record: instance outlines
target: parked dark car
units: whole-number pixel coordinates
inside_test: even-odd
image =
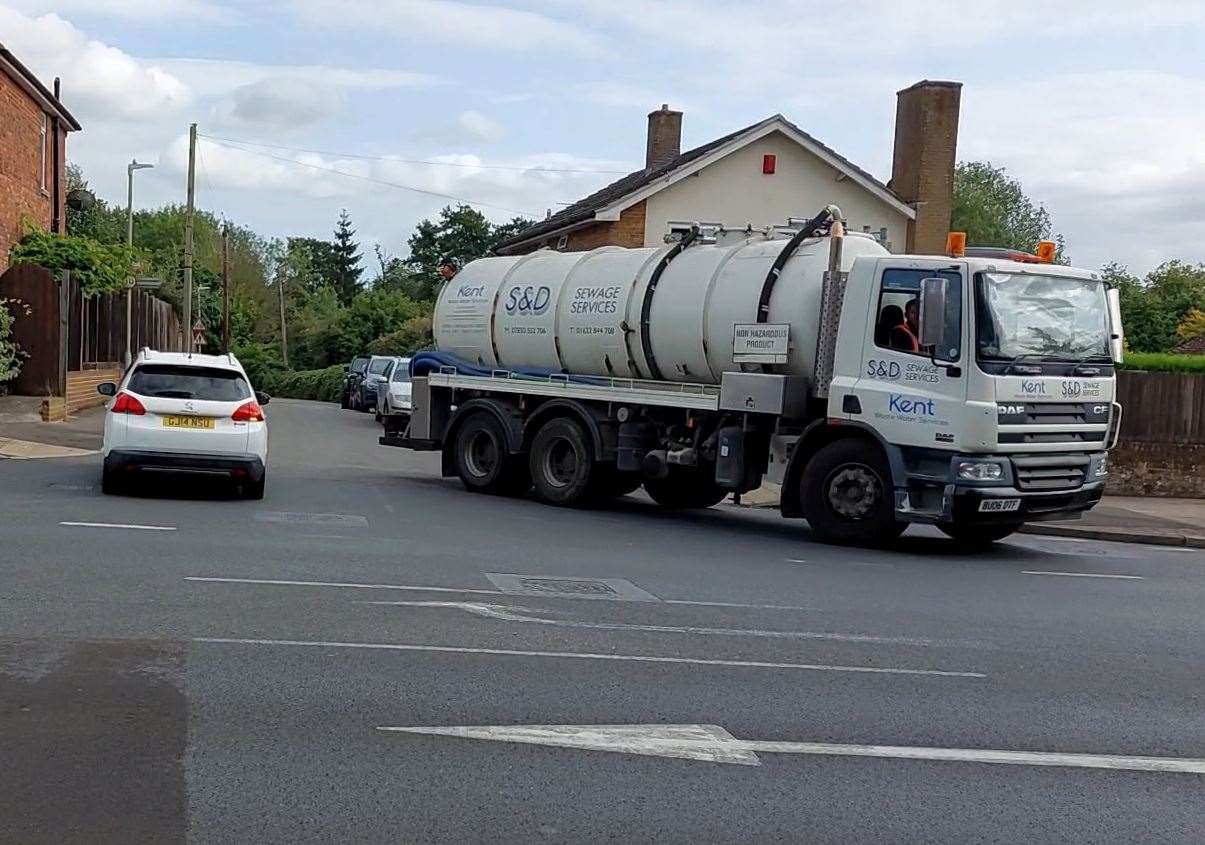
[[[353,399],[356,395],[357,389],[366,372],[370,357],[365,355],[354,357],[347,368],[343,383],[341,397],[341,408],[348,409],[353,407]]]
[[[392,365],[397,361],[396,356],[374,356],[370,356],[366,369],[355,385],[350,404],[353,409],[364,412],[375,412],[377,408],[377,389],[384,384],[387,389],[387,373]]]

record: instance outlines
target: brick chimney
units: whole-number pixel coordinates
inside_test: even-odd
[[[669,109],[667,104],[662,104],[660,109],[649,113],[646,155],[646,169],[654,169],[676,158],[681,152],[681,138],[682,112]]]
[[[906,252],[916,254],[943,254],[951,222],[953,175],[955,165],[961,88],[959,82],[923,80],[898,92],[893,166],[890,186],[896,194],[916,209],[916,219],[907,225]]]

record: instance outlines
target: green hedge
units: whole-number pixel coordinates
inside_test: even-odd
[[[1167,353],[1151,353],[1127,352],[1121,369],[1157,372],[1205,373],[1205,355],[1179,355]]]
[[[263,379],[260,389],[273,396],[335,402],[339,401],[345,372],[341,364],[323,369],[302,371],[282,371],[268,373]]]

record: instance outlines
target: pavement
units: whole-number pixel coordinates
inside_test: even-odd
[[[275,400],[267,409],[272,438],[266,499],[243,502],[222,486],[169,477],[122,497],[101,496],[99,456],[0,462],[0,808],[0,842],[241,842],[418,841],[1201,842],[1205,837],[1205,550],[1019,534],[983,554],[967,554],[929,528],[912,528],[890,551],[837,548],[811,542],[805,525],[764,510],[727,506],[672,515],[635,496],[594,511],[552,509],[527,500],[470,494],[439,474],[438,456],[380,447],[371,417],[315,403]]]

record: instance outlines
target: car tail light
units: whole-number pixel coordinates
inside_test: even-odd
[[[146,411],[145,407],[137,398],[130,394],[125,392],[119,392],[110,410],[114,413],[124,413],[138,415],[144,415]]]
[[[254,401],[248,401],[235,410],[232,416],[232,420],[243,422],[258,421],[263,422],[265,418],[263,411],[259,404]]]

